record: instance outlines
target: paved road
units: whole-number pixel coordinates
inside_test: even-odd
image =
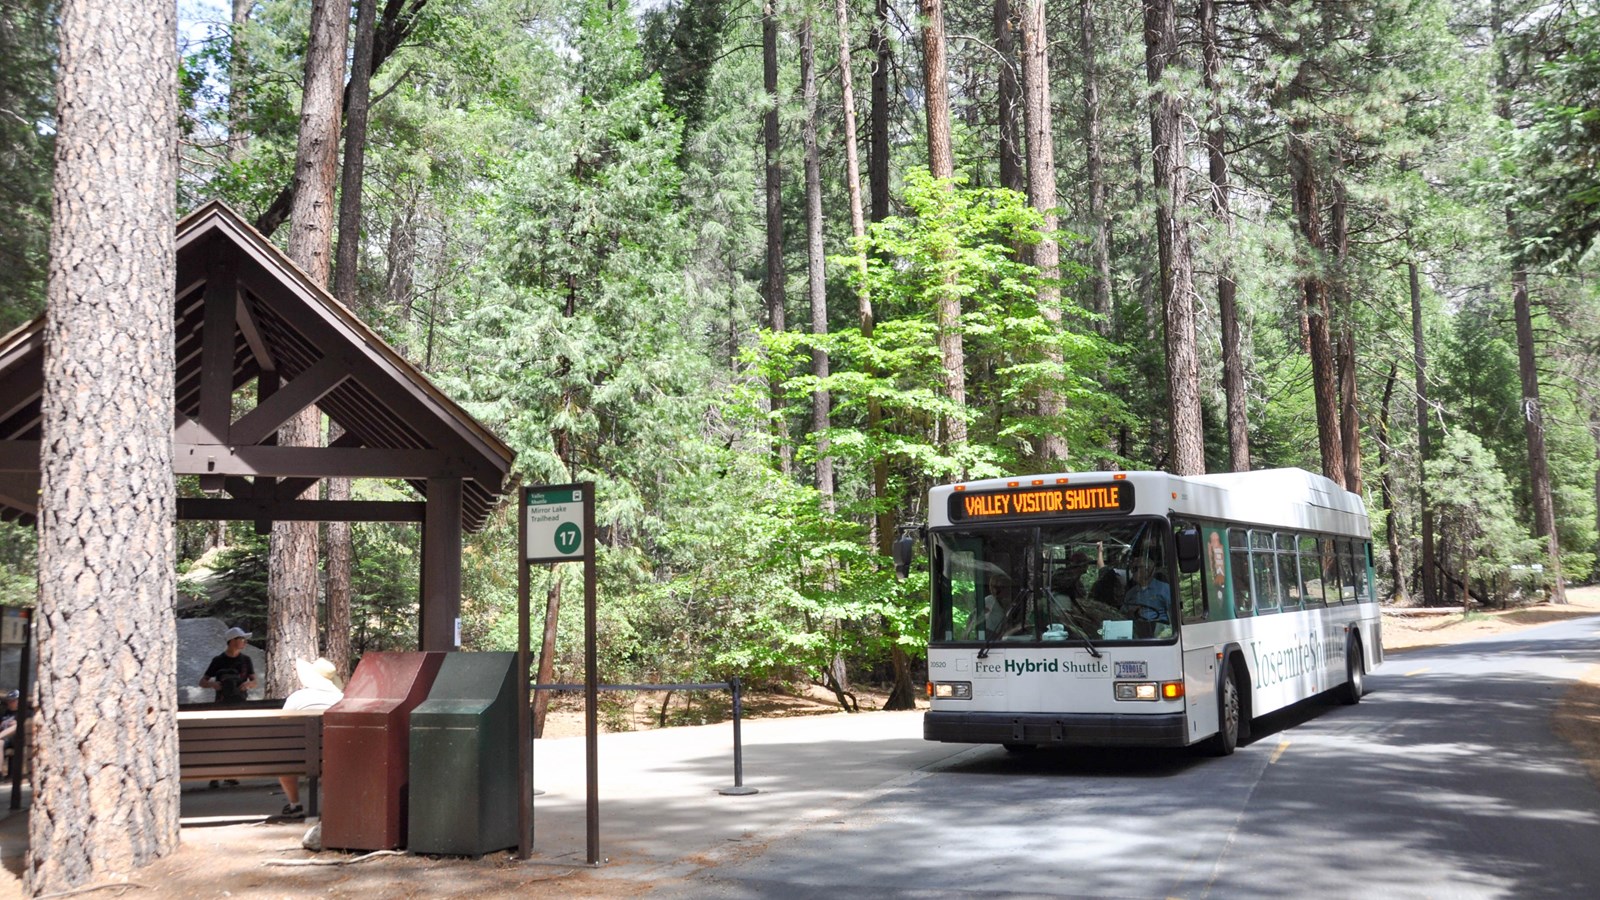
[[[973,896],[1269,898],[1287,897],[1514,898],[1593,896],[1600,888],[1600,792],[1551,727],[1552,712],[1574,678],[1600,660],[1600,619],[1586,619],[1450,647],[1395,656],[1369,679],[1369,696],[1356,708],[1313,703],[1263,720],[1252,742],[1228,760],[1201,759],[1182,752],[1045,752],[1016,757],[996,748],[959,748],[880,785],[856,807],[774,831],[748,852],[693,861],[656,886],[656,897],[936,897]]]

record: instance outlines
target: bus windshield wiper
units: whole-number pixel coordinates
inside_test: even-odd
[[[1069,629],[1076,630],[1084,642],[1086,647],[1093,658],[1100,659],[1102,654],[1097,648],[1090,637],[1087,631],[1067,617],[1062,617]]]

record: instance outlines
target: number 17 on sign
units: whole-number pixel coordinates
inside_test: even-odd
[[[526,509],[527,562],[550,562],[577,561],[582,559],[585,498],[583,487],[554,487],[528,490]]]

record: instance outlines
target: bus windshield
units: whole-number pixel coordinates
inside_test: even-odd
[[[941,529],[932,534],[934,642],[1063,642],[1087,638],[1093,641],[1161,641],[1173,639],[1173,575],[1168,566],[1169,529],[1164,520],[1150,518],[1003,528]]]

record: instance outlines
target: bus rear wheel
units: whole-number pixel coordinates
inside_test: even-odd
[[[1238,745],[1240,729],[1241,703],[1231,664],[1226,668],[1218,700],[1218,732],[1204,744],[1205,751],[1211,756],[1224,757],[1232,754]]]
[[[1347,679],[1339,692],[1339,700],[1346,705],[1354,705],[1359,703],[1364,692],[1364,662],[1360,638],[1352,636],[1347,643],[1346,656]]]

